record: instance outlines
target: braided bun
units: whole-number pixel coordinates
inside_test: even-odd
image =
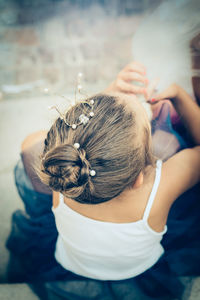
[[[151,152],[150,131],[149,127],[140,120],[134,112],[122,99],[107,95],[100,94],[86,100],[94,102],[92,113],[95,115],[85,123],[79,123],[81,114],[88,116],[91,111],[90,105],[83,103],[78,103],[69,109],[65,114],[65,118],[58,118],[54,123],[48,133],[45,142],[43,154],[43,159],[40,171],[42,181],[48,185],[54,190],[59,191],[67,197],[86,204],[96,204],[111,200],[119,195],[122,191],[128,187],[132,187],[140,172],[148,165],[153,165],[154,159]],[[66,124],[79,124],[75,130]]]
[[[77,198],[82,194],[86,188],[92,189],[92,185],[89,174],[90,165],[86,157],[86,152],[82,149],[78,150],[72,145],[68,144],[64,144],[54,148],[46,153],[42,160],[41,174],[41,178],[44,183],[50,186],[53,190],[61,192],[66,196],[72,198],[72,199]]]

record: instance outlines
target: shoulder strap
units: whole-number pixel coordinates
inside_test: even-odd
[[[63,203],[62,204],[64,203],[64,195],[61,193],[59,193],[59,204]]]
[[[151,208],[152,208],[153,203],[155,196],[157,192],[160,181],[161,175],[162,166],[162,162],[161,160],[157,160],[156,165],[156,173],[154,182],[152,190],[146,206],[145,211],[143,216],[143,220],[147,220],[149,216]]]

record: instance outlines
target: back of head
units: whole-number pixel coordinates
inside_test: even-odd
[[[139,174],[147,165],[152,163],[152,158],[148,143],[148,138],[143,137],[138,140],[137,133],[137,123],[133,112],[126,109],[125,105],[119,102],[117,97],[100,94],[92,98],[94,101],[93,110],[94,116],[85,124],[81,124],[74,129],[66,124],[79,124],[79,118],[81,114],[89,115],[91,108],[86,102],[77,104],[66,113],[64,119],[58,118],[48,132],[42,157],[40,177],[43,182],[48,185],[54,190],[60,192],[65,196],[82,203],[86,203],[95,204],[107,201],[117,196],[126,188],[132,185],[136,180]],[[78,143],[80,146],[78,149],[74,146]],[[93,175],[90,171],[93,170]]]

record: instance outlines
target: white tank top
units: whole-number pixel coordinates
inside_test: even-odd
[[[58,237],[56,245],[55,258],[64,268],[75,273],[89,278],[103,280],[118,280],[130,278],[139,275],[154,265],[163,253],[164,250],[160,242],[164,233],[167,231],[167,227],[161,232],[157,232],[150,228],[147,221],[159,185],[161,174],[162,162],[158,160],[156,166],[156,175],[152,190],[142,219],[138,221],[129,223],[115,223],[99,221],[86,217],[76,212],[64,203],[64,197],[60,193],[60,203],[56,208],[52,208],[55,215],[56,224],[58,232]]]

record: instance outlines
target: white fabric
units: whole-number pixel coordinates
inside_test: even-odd
[[[57,229],[58,229],[58,236],[55,254],[56,260],[66,269],[83,276],[95,279],[106,280],[118,280],[130,278],[142,273],[156,263],[159,258],[163,254],[164,250],[160,243],[163,235],[166,231],[167,227],[160,233],[156,232],[148,225],[147,221],[160,181],[162,162],[157,160],[155,181],[145,210],[143,219],[135,222],[127,223],[115,223],[98,221],[84,216],[74,211],[64,203],[62,194],[60,194],[60,202],[57,208],[52,209],[55,215]]]
[[[165,0],[150,14],[144,17],[144,20],[137,29],[133,36],[132,49],[133,59],[142,63],[146,68],[150,86],[154,79],[159,78],[159,81],[157,87],[157,91],[160,92],[166,88],[171,84],[175,82],[184,88],[189,94],[193,95],[192,83],[191,79],[192,75],[196,73],[196,70],[192,70],[191,65],[191,57],[196,55],[190,50],[190,44],[192,39],[200,33],[200,0]]]

